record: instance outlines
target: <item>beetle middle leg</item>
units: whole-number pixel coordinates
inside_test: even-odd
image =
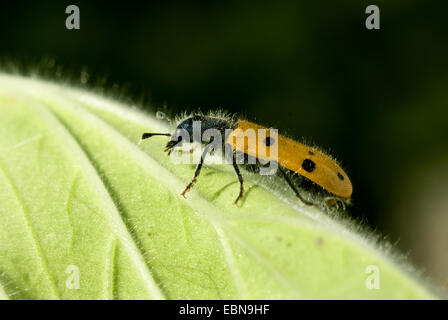
[[[304,203],[307,205],[314,205],[314,203],[304,199],[300,194],[297,189],[294,185],[290,178],[289,178],[287,174],[283,168],[279,167],[279,171],[280,171],[287,182],[288,184],[295,193],[298,198]]]
[[[236,160],[236,157],[235,153],[233,153],[232,162],[233,167],[238,177],[240,185],[240,189],[239,194],[235,201],[234,200],[234,204],[237,204],[239,200],[243,198],[244,190],[243,182],[243,178],[241,174]]]

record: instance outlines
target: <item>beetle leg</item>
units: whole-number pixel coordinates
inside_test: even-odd
[[[307,205],[314,205],[314,203],[304,199],[300,194],[285,171],[279,165],[279,169],[288,184],[295,193],[298,198],[304,203]]]
[[[344,211],[346,210],[347,206],[348,205],[350,204],[350,200],[345,200],[338,197],[328,196],[330,197],[325,197],[324,200],[327,206],[330,207],[336,207],[336,209],[341,209]]]
[[[199,175],[205,158],[208,152],[209,146],[210,145],[206,145],[203,152],[200,160],[196,168],[193,179],[191,181],[184,190],[181,194],[181,195],[185,197],[185,195],[193,186],[196,182]]]
[[[239,194],[234,203],[235,205],[241,199],[242,199],[244,192],[243,179],[239,169],[238,165],[236,161],[236,156],[234,153],[233,156],[232,163],[235,171],[238,177],[240,185],[240,190]]]

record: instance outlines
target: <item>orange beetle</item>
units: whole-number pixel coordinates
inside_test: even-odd
[[[341,167],[330,157],[317,149],[277,134],[275,129],[269,129],[249,121],[218,114],[210,115],[195,114],[181,121],[173,133],[143,133],[142,140],[157,135],[171,136],[165,150],[169,153],[176,147],[180,146],[186,138],[190,143],[194,141],[204,143],[201,137],[206,130],[213,129],[221,133],[223,137],[222,143],[225,148],[232,151],[231,161],[240,183],[240,192],[235,203],[243,197],[244,190],[242,177],[237,162],[236,154],[243,154],[247,158],[254,158],[262,162],[268,163],[273,162],[278,164],[278,170],[282,175],[300,200],[309,205],[314,204],[303,198],[299,192],[291,175],[297,174],[303,177],[302,181],[310,181],[330,193],[332,197],[327,198],[328,202],[332,202],[336,199],[349,204],[353,189],[350,179]],[[181,194],[185,196],[197,180],[205,158],[209,151],[207,145],[196,168],[193,178]],[[194,124],[200,124],[200,135],[194,135]],[[247,139],[249,131],[253,133],[251,144]],[[180,134],[183,130],[187,135]]]

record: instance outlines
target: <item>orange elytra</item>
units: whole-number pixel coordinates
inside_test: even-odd
[[[279,165],[308,179],[337,196],[346,199],[350,198],[352,193],[352,185],[350,180],[344,170],[331,158],[317,149],[303,144],[285,137],[281,135],[277,135],[277,141],[270,139],[269,145],[263,146],[269,149],[277,145],[277,156],[273,157],[259,152],[259,143],[253,144],[246,143],[235,134],[240,132],[236,129],[240,129],[244,132],[249,129],[253,129],[259,142],[258,135],[261,129],[265,129],[267,133],[265,136],[270,137],[270,129],[245,120],[240,120],[237,125],[228,137],[226,142],[232,145],[233,149],[265,161],[277,161]]]

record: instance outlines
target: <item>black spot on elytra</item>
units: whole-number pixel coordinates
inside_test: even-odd
[[[275,139],[271,137],[266,137],[264,140],[264,142],[266,146],[270,146],[274,144],[275,143]]]
[[[343,181],[344,179],[343,175],[342,175],[339,171],[337,175],[339,179],[339,180]]]
[[[309,156],[310,155],[314,155],[314,152],[312,151],[308,151]]]
[[[308,159],[305,159],[302,163],[302,167],[305,171],[310,172],[314,171],[316,165],[315,164],[312,160]]]

